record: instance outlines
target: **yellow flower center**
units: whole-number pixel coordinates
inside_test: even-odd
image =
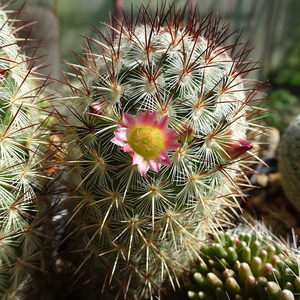
[[[133,151],[140,155],[145,159],[150,159],[156,157],[160,149],[165,147],[162,133],[160,129],[150,126],[146,126],[140,127],[136,126],[130,131],[127,142],[131,147]]]

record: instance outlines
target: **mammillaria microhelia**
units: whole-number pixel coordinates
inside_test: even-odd
[[[45,209],[48,205],[41,193],[48,175],[46,171],[47,165],[46,145],[47,141],[47,121],[51,115],[51,110],[47,110],[46,106],[50,107],[50,98],[45,96],[44,89],[47,83],[37,75],[37,67],[28,67],[30,59],[25,56],[22,48],[26,41],[21,39],[17,39],[15,35],[18,30],[14,25],[14,19],[6,14],[4,7],[0,7],[0,298],[4,300],[13,300],[23,299],[26,294],[27,285],[31,282],[32,274],[39,270],[45,257],[41,250],[45,246],[46,236],[43,226],[43,219],[46,215]]]
[[[142,5],[136,19],[125,16],[117,30],[107,24],[107,35],[100,34],[98,39],[86,37],[86,55],[82,58],[84,66],[70,65],[73,75],[68,81],[71,93],[69,106],[72,113],[66,120],[63,140],[67,142],[66,166],[67,170],[65,178],[69,188],[69,193],[63,203],[68,212],[64,235],[64,249],[69,251],[65,258],[70,260],[76,267],[76,273],[87,287],[85,297],[92,290],[107,299],[134,299],[163,297],[166,285],[176,289],[179,277],[199,254],[199,242],[230,218],[230,208],[239,206],[236,197],[243,194],[235,179],[245,177],[245,159],[251,157],[251,143],[246,140],[247,130],[252,127],[251,118],[257,111],[254,100],[259,84],[244,77],[253,67],[252,63],[244,60],[249,51],[240,43],[225,44],[229,37],[228,26],[223,26],[211,15],[204,19],[198,18],[196,11],[188,17],[187,11],[163,7],[153,15]]]

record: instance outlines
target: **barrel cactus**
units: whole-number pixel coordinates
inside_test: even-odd
[[[289,125],[285,130],[284,134],[282,135],[278,151],[278,165],[279,171],[281,175],[281,181],[283,189],[291,204],[300,212],[300,184],[299,186],[300,167],[298,161],[299,161],[300,145],[300,115],[292,120]]]
[[[212,16],[202,19],[195,13],[186,20],[186,11],[163,7],[153,15],[145,7],[141,7],[136,19],[127,16],[111,34],[112,25],[107,25],[107,35],[98,32],[98,39],[86,37],[86,54],[81,58],[85,66],[70,64],[72,78],[66,77],[71,93],[62,100],[69,98],[70,115],[64,117],[64,129],[60,131],[62,141],[66,143],[65,158],[66,173],[64,178],[69,190],[63,202],[64,208],[68,211],[61,250],[64,259],[72,262],[75,274],[86,288],[84,299],[94,290],[93,299],[101,294],[104,299],[134,299],[162,297],[167,285],[176,288],[180,276],[199,254],[199,242],[231,218],[230,208],[239,207],[236,197],[244,195],[234,179],[246,177],[246,161],[251,155],[252,144],[246,139],[247,130],[252,126],[251,118],[257,111],[254,105],[259,84],[245,77],[253,67],[253,63],[244,61],[248,53],[247,48],[236,41],[228,45],[223,44],[230,38],[229,26],[220,26],[219,21]]]
[[[187,285],[189,299],[194,300],[204,299],[209,300],[219,299],[238,300],[293,300],[298,299],[298,295],[300,291],[299,262],[299,255],[287,245],[274,236],[262,225],[257,224],[255,227],[245,226],[239,226],[237,229],[217,234],[213,240],[207,241],[205,245],[201,247],[202,256],[200,261],[196,264],[192,270],[191,280]]]
[[[23,299],[25,290],[33,272],[41,268],[41,250],[45,242],[42,227],[42,216],[46,202],[41,200],[40,190],[47,177],[45,169],[45,127],[47,116],[43,119],[42,114],[47,110],[43,103],[43,90],[45,83],[37,84],[35,70],[27,67],[29,59],[24,56],[20,45],[25,42],[17,39],[13,34],[17,30],[13,27],[12,20],[8,18],[4,10],[0,9],[0,179],[0,234],[1,238],[0,247],[0,299]]]

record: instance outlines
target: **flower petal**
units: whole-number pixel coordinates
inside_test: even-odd
[[[121,147],[125,147],[123,146],[127,143],[125,141],[121,140],[116,137],[115,137],[110,140],[110,141],[115,144]]]
[[[132,155],[133,160],[132,164],[135,165],[137,165],[143,162],[144,158],[135,152],[133,152]]]
[[[123,122],[125,126],[125,127],[129,128],[135,125],[136,123],[136,119],[131,115],[124,113],[122,117],[123,118]]]
[[[156,172],[159,172],[161,167],[161,165],[160,161],[154,160],[149,160],[148,162],[150,166],[150,170],[151,169]]]
[[[143,176],[146,174],[150,167],[148,162],[147,161],[143,161],[137,165],[139,173]]]
[[[123,151],[126,152],[133,152],[133,151],[129,144],[128,143],[125,143],[124,147],[123,145]]]
[[[101,112],[103,108],[103,103],[99,102],[101,101],[96,101],[89,105],[90,112],[96,114],[101,113]]]
[[[165,129],[164,134],[165,138],[170,140],[173,139],[177,140],[179,136],[178,135],[175,130],[171,129]]]
[[[174,140],[170,140],[166,142],[166,150],[170,151],[175,149],[181,146],[182,145],[178,142]]]
[[[122,127],[120,128],[115,130],[114,133],[117,138],[123,140],[123,141],[127,141],[127,135],[128,129],[124,127]]]
[[[168,117],[167,115],[165,116],[160,120],[158,124],[158,128],[162,130],[167,128],[168,124]],[[175,130],[169,130],[173,132]]]
[[[161,157],[161,162],[162,164],[170,166],[171,164],[168,154],[165,150],[161,150],[159,154],[160,159]]]
[[[137,119],[137,123],[140,125],[151,125],[155,127],[157,126],[157,116],[156,112],[151,112],[150,110],[146,110],[145,112],[140,111],[138,114]]]

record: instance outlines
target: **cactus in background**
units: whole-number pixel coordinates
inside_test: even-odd
[[[299,298],[300,287],[299,266],[299,258],[298,254],[277,238],[275,237],[262,225],[258,225],[253,227],[247,226],[239,226],[235,229],[227,232],[217,234],[213,240],[206,242],[205,246],[201,246],[201,260],[193,268],[191,281],[187,284],[188,294],[188,298],[194,300],[206,299],[251,300],[294,300]]]
[[[278,165],[279,171],[281,175],[281,181],[283,189],[291,204],[300,212],[300,183],[299,185],[300,167],[298,161],[299,161],[300,141],[300,115],[299,115],[293,119],[285,130],[283,135],[282,135],[278,151]]]
[[[44,168],[45,154],[45,125],[48,117],[41,118],[46,109],[45,104],[42,106],[42,95],[45,82],[39,87],[34,69],[27,69],[28,59],[22,53],[22,45],[25,41],[17,40],[13,33],[17,31],[13,26],[13,21],[8,18],[3,8],[0,8],[0,234],[1,238],[0,249],[0,299],[24,299],[26,287],[31,278],[31,274],[41,268],[41,249],[45,241],[42,225],[42,219],[46,206],[46,201],[42,201],[39,191],[46,180],[47,175]]]
[[[249,151],[252,146],[246,139],[247,130],[256,126],[249,120],[257,111],[254,105],[259,83],[245,78],[254,65],[244,60],[248,52],[245,45],[236,43],[224,45],[229,37],[228,26],[223,26],[211,15],[203,20],[195,13],[185,21],[186,11],[163,8],[153,15],[142,6],[135,21],[127,17],[120,21],[120,30],[106,36],[99,33],[99,39],[86,38],[87,54],[83,57],[84,67],[69,64],[77,83],[67,81],[72,93],[70,104],[71,116],[65,117],[66,124],[62,139],[67,142],[66,164],[67,168],[65,179],[69,188],[69,193],[63,203],[68,212],[64,234],[62,257],[72,262],[79,279],[86,288],[84,297],[89,300],[89,293],[94,290],[93,299],[102,294],[104,299],[134,299],[163,297],[165,285],[176,288],[180,276],[199,255],[199,242],[231,218],[230,208],[239,207],[236,197],[244,195],[234,179],[246,177],[246,157],[252,157]],[[107,25],[108,33],[112,26]]]

